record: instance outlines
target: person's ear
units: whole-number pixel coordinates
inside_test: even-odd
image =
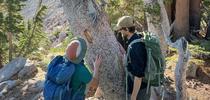
[[[126,31],[130,32],[129,31],[129,30],[126,26]]]

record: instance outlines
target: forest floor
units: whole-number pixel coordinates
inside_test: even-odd
[[[198,63],[194,61],[190,61],[190,63],[194,63],[198,68],[196,72],[196,77],[187,77],[186,85],[187,91],[188,100],[210,100],[210,60],[203,63]],[[175,73],[174,75],[175,70],[175,66],[174,65],[177,63],[173,61],[169,61],[168,63],[169,67],[171,64],[172,66],[170,69],[166,69],[165,74],[170,81],[170,84],[167,85],[167,90],[169,90],[170,95],[171,93],[172,98],[175,98],[176,93],[175,92]]]
[[[20,83],[16,86],[10,90],[9,90],[7,94],[5,94],[2,98],[1,96],[0,100],[45,100],[42,98],[42,94],[41,90],[37,90],[36,87],[37,84],[42,84],[43,81],[45,77],[46,71],[39,67],[38,68],[37,74],[32,77],[28,79],[22,80],[20,80]]]
[[[210,42],[208,41],[203,40],[201,42],[189,45],[189,48],[191,55],[188,65],[189,66],[196,66],[197,68],[197,70],[195,72],[195,76],[193,77],[187,77],[186,81],[186,85],[187,91],[188,100],[210,100],[210,51]],[[170,83],[167,86],[167,87],[169,91],[175,99],[175,97],[175,76],[174,71],[175,73],[175,67],[177,60],[178,56],[176,50],[173,49],[166,59],[167,63],[165,74],[169,80]]]

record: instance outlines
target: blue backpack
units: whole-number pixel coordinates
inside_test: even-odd
[[[57,56],[49,63],[48,68],[48,70],[46,75],[46,79],[44,85],[44,89],[43,93],[44,97],[45,100],[74,100],[78,97],[75,97],[75,93],[73,96],[72,91],[72,89],[70,85],[71,81],[71,78],[75,70],[75,65],[66,59],[62,56]],[[79,97],[78,99],[80,100]]]

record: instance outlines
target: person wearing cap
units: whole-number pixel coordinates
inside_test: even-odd
[[[72,40],[69,44],[66,49],[65,56],[69,61],[75,64],[75,71],[73,75],[70,83],[73,90],[72,89],[73,94],[80,89],[80,95],[83,97],[85,97],[85,93],[87,89],[90,85],[98,85],[98,69],[101,63],[102,59],[100,55],[97,55],[96,58],[95,62],[93,62],[94,68],[93,75],[91,72],[88,66],[85,66],[84,62],[83,58],[84,59],[86,52],[87,48],[86,41],[84,39],[77,37],[76,37],[72,39]]]
[[[144,43],[138,42],[140,43],[137,43],[133,44],[130,50],[130,56],[127,60],[127,62],[129,58],[131,62],[128,62],[126,66],[126,73],[128,73],[126,76],[126,91],[128,95],[126,98],[128,98],[132,100],[148,100],[150,96],[150,92],[149,94],[146,94],[146,90],[147,84],[142,81],[142,79],[144,76],[144,71],[146,66],[147,56],[146,49]],[[133,41],[136,39],[138,39],[142,38],[142,35],[136,33],[135,25],[134,22],[134,18],[130,16],[124,16],[120,18],[119,18],[117,23],[115,27],[114,26],[114,30],[119,32],[123,35],[122,36],[127,38],[126,45],[127,46]],[[127,51],[127,47],[125,47],[126,53]]]

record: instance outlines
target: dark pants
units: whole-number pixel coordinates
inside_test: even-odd
[[[150,87],[147,94],[146,91],[147,93],[147,88],[145,88],[140,90],[139,91],[137,97],[137,99],[135,100],[149,100],[150,98],[151,92]]]
[[[146,93],[147,89],[145,88],[140,90],[139,90],[136,100],[149,100],[150,99],[151,91],[149,88],[148,94]],[[131,94],[128,94],[128,100],[131,100]]]

